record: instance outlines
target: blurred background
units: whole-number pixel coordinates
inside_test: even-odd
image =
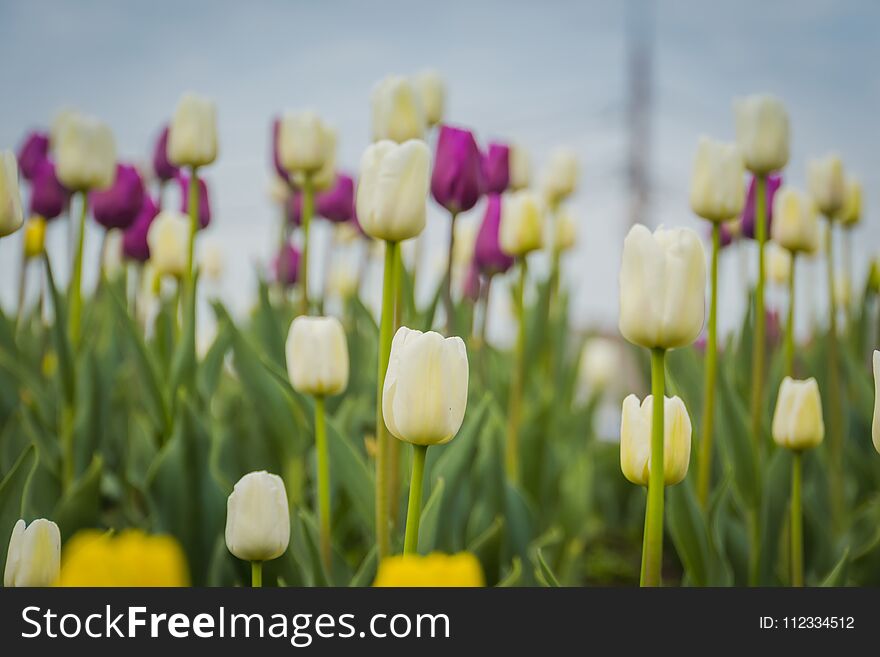
[[[792,122],[792,155],[785,180],[804,187],[807,158],[835,150],[865,185],[866,221],[853,248],[857,279],[880,242],[880,227],[871,218],[877,202],[880,87],[878,80],[880,4],[869,0],[804,0],[709,3],[693,0],[603,2],[502,0],[426,2],[412,0],[311,2],[289,1],[234,2],[230,0],[130,3],[107,0],[0,2],[0,53],[3,99],[0,105],[0,148],[17,149],[28,130],[48,126],[58,110],[69,106],[98,116],[113,127],[120,159],[147,162],[157,136],[183,91],[193,90],[215,99],[219,111],[220,158],[203,172],[211,187],[212,223],[208,233],[224,249],[226,268],[222,286],[214,290],[237,314],[245,313],[253,301],[257,275],[263,272],[276,244],[278,212],[270,200],[270,119],[284,109],[314,109],[339,129],[339,168],[356,174],[360,155],[370,139],[369,90],[386,73],[410,75],[424,68],[438,69],[448,86],[447,122],[474,128],[481,145],[492,139],[512,140],[529,151],[536,179],[554,146],[571,146],[581,158],[581,186],[569,205],[580,227],[577,247],[564,260],[564,275],[570,283],[575,328],[616,332],[618,264],[623,236],[632,223],[688,225],[706,231],[688,209],[690,163],[700,134],[733,140],[732,98],[754,92],[774,93],[786,103]],[[721,263],[721,329],[730,330],[741,315],[754,254],[728,249]],[[426,299],[440,279],[449,226],[447,214],[431,201],[418,295]],[[0,242],[0,305],[15,308],[21,237]],[[814,284],[799,286],[802,327],[808,313],[820,313],[825,299],[824,276],[814,272]],[[54,221],[47,240],[62,280],[66,278],[67,227]],[[87,244],[85,286],[96,280],[101,232],[93,225]],[[512,322],[492,321],[489,337],[501,343],[512,338]],[[367,298],[379,299],[379,265],[361,287]],[[506,294],[494,294],[492,314],[500,318],[509,313]],[[483,214],[483,201],[467,215],[476,226]],[[317,261],[315,285],[324,271]]]

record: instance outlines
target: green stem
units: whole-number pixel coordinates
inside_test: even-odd
[[[518,447],[524,377],[524,365],[526,334],[526,321],[524,305],[524,293],[526,285],[527,271],[527,262],[524,255],[520,260],[520,280],[516,289],[515,310],[518,317],[518,333],[515,345],[513,372],[510,391],[506,448],[506,464],[507,476],[510,481],[516,483],[519,479],[519,460]]]
[[[651,352],[651,376],[653,404],[650,466],[644,536],[641,576],[641,587],[655,587],[661,585],[662,552],[663,544],[664,482],[664,416],[665,394],[665,349],[655,347]]]
[[[830,421],[830,439],[829,444],[831,452],[830,491],[835,530],[839,529],[843,510],[842,443],[843,438],[837,348],[837,310],[834,291],[835,280],[833,238],[834,233],[832,218],[827,218],[827,234],[826,245],[827,277],[829,305],[828,360],[829,389],[828,394]]]
[[[74,427],[75,413],[73,403],[65,402],[62,408],[61,424],[62,470],[62,491],[68,491],[72,485],[75,477],[74,448]]]
[[[748,510],[747,515],[749,542],[748,586],[758,586],[760,579],[761,526],[760,523],[760,514],[757,507]]]
[[[301,307],[301,314],[308,315],[310,310],[309,299],[309,283],[308,279],[310,244],[310,226],[313,212],[314,192],[311,179],[307,176],[304,181],[302,188],[302,212],[303,246],[302,255],[300,263]]]
[[[262,588],[262,578],[263,562],[259,561],[251,561],[251,570],[252,588]]]
[[[186,286],[187,290],[192,286],[194,277],[195,261],[195,239],[199,226],[199,196],[198,173],[197,167],[192,167],[189,180],[188,199],[188,206],[190,222],[190,230],[188,246],[188,257],[186,269],[184,273]]]
[[[446,314],[446,331],[447,335],[452,335],[454,326],[454,308],[451,289],[453,270],[454,247],[455,233],[455,220],[457,216],[456,212],[451,212],[450,233],[448,245],[447,264],[446,273],[443,285],[443,294],[444,306]]]
[[[412,473],[409,496],[404,545],[404,554],[416,554],[418,550],[418,542],[424,469],[428,445],[413,445],[413,452]]]
[[[79,338],[82,307],[82,293],[81,288],[85,231],[88,202],[87,201],[87,191],[80,192],[82,202],[77,239],[69,290],[70,303],[70,337],[76,343]]]
[[[794,371],[794,334],[795,316],[794,312],[795,302],[796,258],[796,252],[791,252],[791,260],[788,296],[789,296],[788,313],[785,333],[784,356],[784,372],[786,376],[793,377]]]
[[[282,209],[280,215],[280,222],[278,238],[277,257],[276,287],[278,291],[278,296],[283,304],[285,298],[286,283],[288,276],[288,259],[285,253],[285,248],[288,242],[290,233],[289,222],[286,208],[286,204],[282,204]]]
[[[798,587],[803,587],[803,538],[802,515],[802,453],[794,450],[792,462],[791,516],[790,521],[791,549],[791,586]]]
[[[314,417],[317,460],[317,494],[319,525],[319,533],[320,553],[323,564],[329,576],[331,572],[332,560],[330,510],[330,475],[325,412],[325,402],[323,396],[316,396],[314,406]]]
[[[711,289],[706,353],[703,416],[703,434],[699,452],[698,475],[698,498],[703,509],[707,509],[711,484],[713,435],[717,358],[717,314],[718,292],[718,259],[720,247],[720,224],[713,221],[712,228]]]

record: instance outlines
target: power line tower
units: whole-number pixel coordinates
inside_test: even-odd
[[[627,172],[629,200],[629,224],[626,229],[637,223],[648,224],[651,189],[650,163],[651,145],[652,65],[651,59],[653,28],[653,0],[631,0],[627,3],[628,15],[627,33],[628,85],[626,111],[627,133],[629,138]]]

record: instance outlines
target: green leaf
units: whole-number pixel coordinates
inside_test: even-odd
[[[335,481],[346,493],[352,504],[357,511],[360,520],[368,535],[372,533],[374,522],[374,510],[375,486],[373,473],[367,465],[361,452],[357,450],[351,442],[345,438],[339,430],[333,418],[328,418],[328,449],[330,458],[331,480]]]
[[[95,455],[86,471],[74,482],[69,491],[64,493],[54,513],[54,517],[60,529],[64,540],[68,539],[81,529],[95,527],[99,524],[100,508],[100,488],[103,463],[100,456]]]
[[[370,586],[375,579],[377,570],[378,560],[376,547],[374,544],[369,550],[349,583],[349,587],[365,587]]]
[[[520,557],[514,557],[509,572],[505,575],[503,579],[498,582],[497,587],[514,587],[519,584],[522,574],[522,561]]]
[[[36,459],[35,449],[30,445],[21,454],[13,466],[0,483],[0,563],[5,564],[9,538],[16,522],[22,517],[23,505],[23,496],[26,483]]]
[[[720,443],[738,495],[743,504],[748,508],[755,509],[758,498],[758,474],[749,427],[748,417],[743,402],[737,394],[726,369],[722,367],[719,372],[718,380],[719,420],[718,424]]]
[[[438,527],[441,517],[440,511],[442,506],[443,494],[445,486],[442,478],[436,481],[432,491],[422,511],[421,519],[419,527],[418,546],[419,552],[423,554],[431,552],[435,549]]]
[[[559,587],[560,585],[556,576],[547,563],[542,548],[537,548],[536,553],[539,569],[535,576],[540,580],[544,582],[546,586],[555,587]]]
[[[707,586],[709,577],[710,547],[707,526],[689,479],[687,478],[682,482],[669,488],[667,495],[668,508],[667,515],[667,526],[690,583],[696,586]]]
[[[847,547],[834,567],[823,580],[820,586],[825,587],[838,587],[846,585],[847,579],[849,560],[849,548]]]
[[[66,401],[70,404],[74,403],[75,386],[73,358],[69,335],[67,331],[67,323],[66,306],[57,289],[49,260],[48,254],[44,254],[48,285],[53,302],[55,316],[51,328],[52,337],[56,353],[63,394]]]

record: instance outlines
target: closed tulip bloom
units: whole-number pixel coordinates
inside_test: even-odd
[[[510,169],[509,176],[509,188],[512,190],[518,190],[527,188],[531,183],[531,162],[528,152],[520,146],[514,144],[510,145],[509,162]]]
[[[452,213],[467,211],[474,207],[482,192],[482,159],[472,132],[447,125],[441,125],[439,134],[431,181],[431,191],[435,200]]]
[[[14,154],[10,151],[2,151],[0,155],[0,237],[8,235],[18,230],[23,225],[23,214],[18,179],[18,166]]]
[[[426,70],[414,75],[413,84],[418,94],[420,102],[428,126],[434,126],[440,123],[443,119],[445,104],[445,85],[439,74],[432,70]]]
[[[811,448],[820,444],[824,437],[824,427],[820,394],[816,379],[796,380],[785,376],[780,386],[772,423],[772,437],[779,446],[794,450],[802,450]]]
[[[191,92],[183,95],[179,101],[170,123],[166,150],[168,159],[173,165],[195,167],[203,166],[213,163],[217,156],[218,144],[215,103],[206,97]]]
[[[844,271],[838,271],[834,278],[834,288],[833,290],[835,305],[840,308],[844,308],[849,306],[852,299],[852,289],[850,279]]]
[[[399,439],[417,445],[427,446],[447,443],[456,435],[462,423],[466,408],[469,371],[467,355],[464,343],[460,337],[445,338],[432,330],[426,333],[401,326],[393,338],[389,363],[384,382],[382,404],[384,419],[388,430]]]
[[[773,213],[775,218],[771,231],[773,241],[793,253],[814,253],[819,247],[819,225],[815,207],[812,200],[791,186],[783,186],[775,196]]]
[[[210,224],[212,216],[209,191],[207,181],[200,177],[197,179],[199,199],[198,206],[198,214],[199,228],[204,229]],[[179,179],[181,204],[180,209],[182,213],[189,215],[189,176],[182,174],[177,177]]]
[[[116,228],[126,229],[133,223],[141,209],[145,193],[143,181],[139,172],[134,166],[123,164],[117,164],[114,182],[109,188],[90,192],[89,197],[89,203],[96,221],[107,229]]]
[[[71,114],[62,122],[54,148],[56,156],[56,173],[60,182],[70,191],[86,191],[94,189],[106,189],[113,183],[116,172],[116,150],[114,138],[108,126],[93,118],[77,114]]]
[[[18,153],[18,164],[22,177],[26,180],[31,181],[36,173],[39,167],[48,157],[50,143],[48,133],[40,132],[35,131],[28,134]]]
[[[541,248],[543,241],[542,237],[544,220],[541,205],[536,195],[528,190],[505,193],[501,207],[500,240],[500,245],[503,251],[511,256],[524,256],[530,252]]]
[[[577,229],[576,224],[569,212],[565,211],[558,216],[553,226],[553,249],[560,253],[569,250],[575,246],[577,235]]]
[[[360,225],[367,234],[378,239],[397,242],[417,236],[424,230],[426,218],[426,199],[428,190],[430,170],[430,152],[423,141],[412,140],[399,144],[386,140],[368,146],[361,160],[361,168],[356,200],[356,210]]]
[[[576,190],[579,170],[577,157],[573,150],[566,148],[558,148],[552,152],[544,175],[542,187],[548,202],[552,205],[557,204],[572,194]]]
[[[474,253],[475,264],[482,273],[489,275],[506,272],[514,264],[514,258],[503,251],[500,244],[500,235],[499,235],[501,219],[502,195],[498,194],[490,194],[483,219],[476,238]]]
[[[38,167],[31,182],[30,205],[30,213],[39,215],[48,220],[56,218],[64,211],[68,204],[70,195],[68,190],[61,184],[57,177],[55,165],[50,159],[46,159]]]
[[[4,574],[4,587],[48,587],[53,585],[58,578],[60,570],[60,549],[61,543],[59,527],[53,522],[45,519],[36,519],[28,525],[20,518],[15,524],[10,538]]]
[[[279,155],[282,166],[291,174],[300,173],[310,175],[319,171],[330,158],[334,157],[335,145],[335,134],[314,111],[304,111],[302,112],[287,112],[281,117],[278,138]]]
[[[378,82],[371,93],[372,129],[374,141],[389,140],[400,143],[415,139],[423,139],[426,128],[426,119],[419,94],[407,79],[399,76],[389,76]]]
[[[144,198],[140,211],[133,223],[125,232],[123,238],[123,253],[126,258],[142,263],[147,261],[150,256],[149,246],[147,238],[150,226],[158,213],[158,206],[147,193]]]
[[[746,168],[753,173],[763,175],[780,170],[787,164],[789,157],[789,118],[783,103],[778,99],[769,95],[754,95],[736,100],[734,105],[737,143],[740,147]]]
[[[204,275],[206,279],[216,283],[222,279],[225,268],[225,256],[222,248],[217,240],[213,239],[208,239],[204,244],[200,254],[200,263],[199,265],[200,273]]]
[[[286,355],[288,372],[293,388],[302,393],[318,396],[339,394],[347,387],[349,374],[349,360],[346,337],[341,323],[334,317],[320,317],[298,316],[291,324],[286,343]]]
[[[594,389],[605,389],[610,385],[620,371],[622,359],[621,351],[617,342],[608,338],[594,337],[589,340],[584,347],[579,362],[579,368],[578,372],[580,381],[588,387]]]
[[[723,222],[738,216],[743,210],[745,198],[743,178],[745,172],[741,155],[737,145],[716,141],[702,136],[699,141],[692,172],[690,195],[691,209],[699,216],[712,222]]]
[[[768,242],[765,246],[764,256],[766,260],[768,278],[774,283],[780,286],[784,286],[788,283],[791,273],[791,253],[784,248],[773,242]]]
[[[644,486],[648,485],[651,461],[651,437],[652,429],[653,395],[648,395],[641,404],[638,398],[631,394],[624,399],[622,410],[620,444],[621,469],[625,477],[632,483]],[[692,426],[685,404],[679,397],[664,397],[664,422],[663,461],[664,483],[668,486],[681,482],[686,476],[690,458]]]
[[[485,580],[480,562],[471,552],[464,552],[448,555],[435,552],[425,556],[413,554],[391,556],[383,559],[379,565],[373,587],[485,587]]]
[[[307,182],[307,177],[315,191],[322,192],[330,190],[335,184],[337,176],[336,156],[337,140],[337,135],[335,130],[329,128],[327,136],[327,147],[328,155],[323,164],[317,171],[307,175],[305,172],[299,171],[294,172],[291,177],[293,184],[299,187],[304,187]]]
[[[844,225],[850,227],[858,224],[861,218],[862,208],[862,185],[856,178],[847,178],[845,185],[845,189],[844,202],[839,214],[839,218]]]
[[[632,343],[648,348],[674,348],[691,344],[702,330],[705,314],[706,260],[702,244],[694,231],[684,228],[669,229],[659,228],[652,234],[644,225],[636,225],[629,232],[624,243],[620,276],[620,296],[619,328],[623,336]]]
[[[315,210],[318,215],[332,222],[341,223],[350,221],[354,215],[355,195],[355,184],[352,177],[344,174],[337,174],[334,184],[331,188],[316,195],[315,202]]]
[[[175,166],[168,158],[168,141],[170,128],[166,124],[162,129],[156,142],[153,154],[152,163],[153,172],[158,179],[164,182],[171,180],[178,176],[179,172],[179,167]]]
[[[754,175],[750,182],[743,211],[741,225],[743,235],[751,240],[756,238],[756,180]],[[765,196],[766,235],[771,234],[773,221],[775,216],[774,209],[776,193],[782,185],[783,179],[781,175],[771,174],[766,177]]]
[[[510,182],[510,149],[506,144],[494,143],[489,144],[486,152],[482,159],[484,191],[488,194],[501,194],[506,190]]]
[[[227,547],[232,554],[241,560],[261,562],[278,558],[287,550],[290,537],[290,526],[288,500],[283,480],[277,475],[262,470],[245,474],[236,484],[227,501],[227,512],[225,539]]]
[[[272,263],[272,272],[275,281],[279,282],[285,287],[291,287],[296,284],[298,277],[300,257],[300,252],[292,245],[287,243],[276,256]]]
[[[170,210],[166,210],[159,213],[148,228],[147,241],[150,253],[150,259],[156,275],[182,277],[188,265],[188,250],[190,226],[189,218],[184,214]]]
[[[45,246],[46,220],[42,216],[34,215],[24,224],[24,250],[25,258],[29,259],[40,256],[44,252]]]
[[[292,191],[290,185],[285,178],[280,177],[275,174],[271,174],[270,181],[267,188],[267,194],[271,203],[278,205],[282,205],[288,202]]]
[[[880,351],[875,350],[873,353],[873,369],[875,389],[875,400],[872,427],[872,440],[875,448],[880,454]]]
[[[844,205],[846,193],[846,185],[842,162],[837,155],[831,154],[822,158],[809,161],[808,166],[808,185],[809,191],[819,211],[826,217],[835,217]]]

